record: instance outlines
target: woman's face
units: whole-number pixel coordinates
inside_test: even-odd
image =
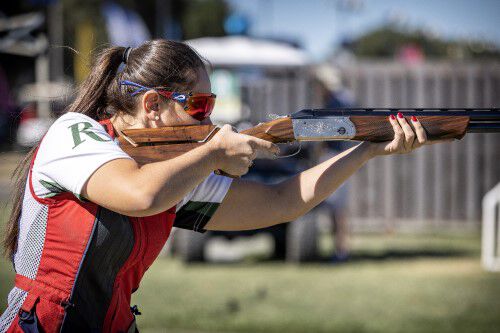
[[[184,110],[182,104],[176,102],[168,101],[162,98],[159,107],[159,115],[160,119],[156,122],[158,127],[171,126],[188,125],[211,124],[210,117],[202,121],[197,120],[188,115]],[[198,80],[192,91],[196,93],[211,93],[211,84],[207,73],[204,68],[199,68],[198,73]]]

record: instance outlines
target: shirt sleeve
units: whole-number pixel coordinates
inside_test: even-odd
[[[112,139],[101,124],[89,117],[79,113],[67,113],[59,118],[48,130],[41,143],[35,159],[32,171],[32,183],[36,195],[43,198],[51,197],[63,192],[72,192],[76,197],[81,198],[81,192],[84,185],[93,173],[104,164],[114,159],[127,158],[132,158],[121,150],[117,142]]]
[[[192,230],[199,232],[205,232],[205,226],[216,211],[226,195],[232,183],[232,178],[221,176],[213,173],[187,195],[176,207],[176,217],[174,222],[174,226],[180,228]]]

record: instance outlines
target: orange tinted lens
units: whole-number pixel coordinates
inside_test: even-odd
[[[206,108],[206,117],[210,116],[210,115],[212,112],[215,104],[215,100],[216,100],[215,96],[212,96],[208,98]]]
[[[212,94],[199,94],[194,96],[189,97],[187,101],[187,107],[186,112],[192,117],[200,121],[208,117],[211,113],[213,109],[215,102],[215,96]]]

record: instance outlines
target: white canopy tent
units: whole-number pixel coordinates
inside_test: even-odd
[[[229,36],[227,37],[207,37],[189,40],[185,42],[192,47],[203,57],[215,66],[268,66],[289,67],[304,66],[309,64],[310,60],[308,56],[304,51],[282,42],[251,38],[243,36]]]

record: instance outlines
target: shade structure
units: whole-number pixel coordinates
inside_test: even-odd
[[[192,47],[203,57],[216,66],[281,66],[286,67],[305,66],[311,62],[306,52],[300,49],[283,42],[252,38],[244,36],[229,36],[227,37],[207,37],[189,40],[185,42]]]

